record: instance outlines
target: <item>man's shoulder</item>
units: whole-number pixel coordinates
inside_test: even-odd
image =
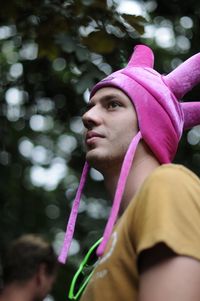
[[[185,199],[185,196],[194,196],[195,200],[199,199],[200,191],[200,180],[197,175],[196,175],[191,171],[185,167],[181,165],[175,164],[166,164],[161,166],[160,166],[153,171],[146,179],[143,184],[138,193],[143,196],[151,195],[157,198],[158,198],[158,195],[162,195],[169,196],[170,195],[180,199],[180,196]]]
[[[184,166],[183,165],[175,164],[164,164],[154,170],[149,176],[146,181],[148,184],[156,182],[158,183],[159,182],[168,183],[176,185],[177,182],[193,182],[197,184],[198,185],[200,185],[200,180],[198,176],[193,172]]]
[[[138,212],[138,210],[146,211],[149,206],[153,208],[165,208],[164,204],[167,206],[178,207],[182,205],[188,203],[189,205],[198,203],[200,207],[200,201],[199,197],[200,193],[200,178],[187,168],[181,165],[175,164],[164,164],[155,169],[145,180],[143,184],[138,191],[132,202],[129,209]]]

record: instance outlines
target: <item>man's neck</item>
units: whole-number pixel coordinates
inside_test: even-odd
[[[144,182],[144,181],[156,168],[160,166],[160,164],[155,157],[144,144],[140,144],[134,158],[132,166],[128,176],[124,193],[122,199],[119,213],[121,216],[128,205],[140,188]],[[112,200],[113,200],[117,185],[119,176],[120,174],[121,168],[118,169],[118,172],[116,172],[116,168],[112,173],[112,168],[104,174],[104,178],[105,186]]]

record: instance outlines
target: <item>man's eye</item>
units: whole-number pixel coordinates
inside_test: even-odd
[[[109,109],[113,109],[120,106],[122,105],[118,102],[116,101],[111,101],[107,104],[107,108]]]

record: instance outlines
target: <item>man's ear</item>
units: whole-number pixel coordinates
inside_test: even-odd
[[[43,263],[41,263],[38,267],[36,274],[36,277],[37,285],[42,285],[43,283],[44,278],[45,280],[46,274],[46,265]]]

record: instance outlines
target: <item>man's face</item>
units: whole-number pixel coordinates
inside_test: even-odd
[[[97,91],[88,104],[88,110],[83,116],[83,122],[86,129],[85,139],[86,149],[86,159],[90,164],[92,166],[100,170],[111,165],[116,164],[121,166],[124,156],[131,141],[138,131],[136,113],[133,105],[129,98],[121,90],[111,87],[106,87]]]

